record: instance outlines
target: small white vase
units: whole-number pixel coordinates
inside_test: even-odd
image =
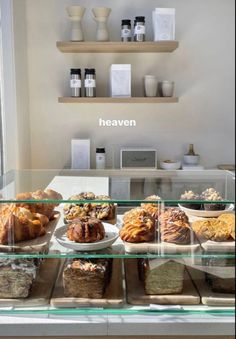
[[[111,12],[111,10],[110,8],[102,7],[97,7],[92,10],[94,17],[94,19],[97,23],[97,28],[96,41],[109,41],[109,34],[107,24],[108,19]]]
[[[68,6],[67,9],[68,14],[70,19],[72,23],[71,36],[71,41],[84,41],[84,36],[82,26],[82,21],[84,14],[86,10],[84,7],[80,6]]]
[[[161,84],[161,88],[162,96],[165,97],[173,97],[174,95],[175,83],[171,81],[163,81]]]
[[[150,75],[146,75],[144,79],[145,91],[145,92],[146,97],[155,97],[157,96],[158,82],[157,77],[155,76]]]

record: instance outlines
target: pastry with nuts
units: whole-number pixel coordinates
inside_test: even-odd
[[[224,200],[223,199],[219,192],[218,192],[213,188],[208,188],[210,189],[206,189],[203,193],[202,191],[202,198],[204,201],[213,202],[211,203],[204,203],[204,209],[207,211],[216,211],[225,210],[226,206],[224,203],[219,203]]]
[[[181,205],[186,208],[197,210],[200,210],[202,208],[202,204],[197,202],[197,201],[201,200],[201,199],[200,195],[193,192],[194,191],[188,190],[190,191],[185,191],[184,194],[181,195],[180,199],[184,201],[192,201],[188,203],[182,203]],[[196,203],[194,202],[195,200],[196,202]]]
[[[108,196],[101,195],[97,196],[91,192],[84,192],[77,195],[72,196],[69,200],[76,202],[69,203],[64,206],[64,211],[65,221],[69,223],[77,219],[77,218],[89,216],[100,220],[107,221],[114,220],[116,217],[116,210],[115,205],[108,202],[106,202],[112,199]],[[93,202],[97,200],[98,202]],[[101,201],[105,201],[104,203]]]

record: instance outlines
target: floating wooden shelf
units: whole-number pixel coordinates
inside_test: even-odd
[[[59,103],[72,104],[88,104],[86,103],[93,104],[105,103],[110,104],[116,103],[127,104],[157,104],[174,103],[178,103],[179,99],[175,97],[144,97],[121,98],[101,97],[92,98],[88,98],[82,97],[84,98],[63,97],[59,97],[58,101]]]
[[[57,42],[57,47],[61,52],[66,53],[168,53],[172,52],[177,49],[179,45],[179,41],[162,41],[158,42],[144,42],[140,43],[136,42],[126,42],[128,43],[120,42]]]

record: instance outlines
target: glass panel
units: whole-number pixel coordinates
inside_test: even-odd
[[[235,291],[235,264],[234,175],[228,172],[218,171],[187,172],[183,171],[168,172],[164,171],[137,172],[125,171],[55,171],[21,171],[11,172],[1,177],[0,188],[2,196],[0,207],[0,314],[78,314],[207,314],[233,315]],[[82,284],[78,290],[78,282],[83,282],[82,277],[93,285]],[[204,200],[201,192],[208,193],[209,200]],[[164,302],[164,310],[158,306]],[[47,191],[48,187],[57,192]]]
[[[0,189],[2,197],[2,202],[10,202],[15,200],[17,194],[25,192],[33,192],[42,189],[51,188],[61,193],[62,198],[58,199],[62,202],[68,201],[71,196],[77,195],[83,191],[90,191],[94,192],[96,196],[103,195],[109,195],[113,203],[128,204],[136,204],[142,202],[147,197],[151,195],[157,195],[161,197],[162,201],[173,203],[179,203],[181,199],[181,195],[186,191],[193,191],[198,198],[197,201],[204,201],[200,194],[211,187],[218,192],[222,200],[214,200],[220,204],[234,203],[235,199],[234,183],[235,179],[234,175],[229,172],[223,171],[169,171],[159,170],[147,171],[115,170],[99,171],[91,170],[85,171],[63,170],[33,170],[29,171],[25,171],[13,171],[8,173],[0,178]],[[47,202],[55,202],[52,196]],[[187,200],[182,202],[191,203],[192,201]],[[20,201],[25,201],[22,195]],[[38,198],[39,201],[46,200]],[[95,200],[99,201],[99,198]]]

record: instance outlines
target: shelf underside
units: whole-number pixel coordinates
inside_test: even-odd
[[[136,42],[130,42],[126,43],[122,42],[78,42],[62,41],[57,43],[57,47],[61,52],[66,53],[170,53],[176,50],[179,45],[179,41],[171,41],[149,42],[144,42],[140,43]]]
[[[74,104],[88,104],[86,103],[93,104],[105,103],[110,104],[116,103],[127,104],[155,104],[174,103],[178,103],[179,99],[175,97],[144,97],[119,98],[103,97],[89,98],[85,98],[63,97],[59,97],[58,101],[59,103]]]

